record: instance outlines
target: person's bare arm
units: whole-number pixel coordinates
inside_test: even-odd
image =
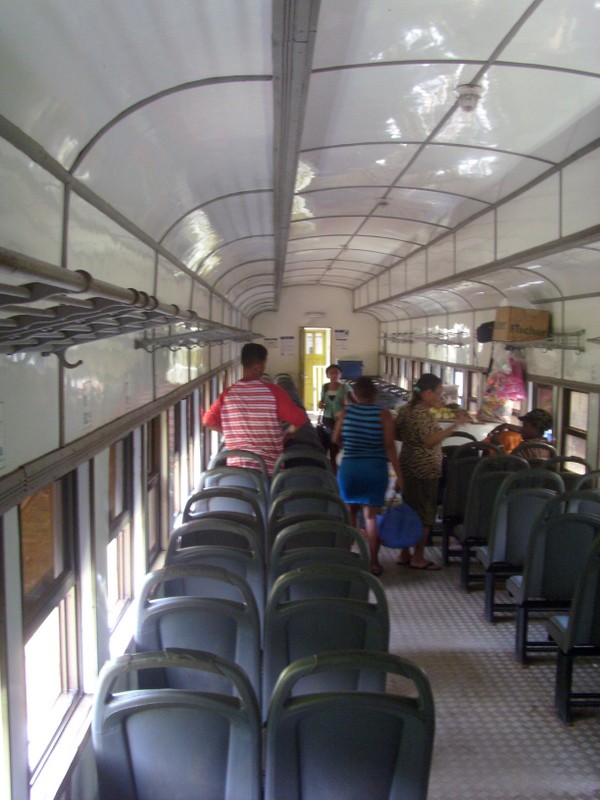
[[[342,411],[338,416],[335,423],[332,438],[332,443],[342,446],[342,434],[341,436],[342,423],[345,415],[345,411]]]
[[[426,447],[431,448],[439,444],[454,433],[457,429],[461,425],[469,421],[470,418],[467,412],[463,410],[457,410],[455,420],[450,426],[431,433],[424,437],[424,443]]]
[[[383,429],[384,441],[387,456],[395,472],[397,480],[395,480],[400,491],[403,487],[403,478],[395,443],[395,435],[393,417],[388,409],[382,409],[381,416],[381,420]]]

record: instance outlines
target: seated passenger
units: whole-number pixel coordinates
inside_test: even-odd
[[[491,443],[502,446],[506,454],[510,454],[518,445],[524,442],[528,445],[527,452],[522,455],[529,458],[541,458],[546,459],[551,457],[551,452],[543,448],[536,448],[534,444],[538,443],[547,445],[549,441],[543,437],[544,432],[552,428],[552,417],[548,412],[537,407],[519,418],[523,424],[518,426],[507,423],[502,423],[491,430],[487,437]]]

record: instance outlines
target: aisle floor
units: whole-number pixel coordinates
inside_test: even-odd
[[[391,622],[390,650],[419,664],[427,672],[432,684],[436,708],[436,736],[428,800],[600,800],[600,709],[578,709],[571,725],[563,725],[554,709],[555,655],[539,654],[525,667],[514,659],[514,618],[508,616],[493,625],[483,619],[483,589],[476,588],[468,593],[459,588],[457,562],[438,572],[423,572],[395,565],[396,552],[381,548],[381,561],[384,571],[382,577],[389,603]],[[600,659],[585,659],[585,665],[574,667],[579,689],[600,685]],[[438,548],[429,548],[428,556],[440,563]]]

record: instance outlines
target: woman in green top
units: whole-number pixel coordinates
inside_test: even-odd
[[[357,402],[349,384],[341,381],[342,373],[340,367],[334,363],[326,368],[326,375],[329,381],[323,385],[319,407],[323,412],[323,423],[330,435],[329,453],[334,474],[337,470],[336,458],[340,448],[331,441],[333,431],[336,419],[344,407],[350,402]]]

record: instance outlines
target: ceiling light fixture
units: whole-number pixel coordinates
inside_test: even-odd
[[[483,90],[482,86],[477,84],[462,84],[457,87],[456,91],[458,95],[458,102],[459,106],[462,110],[470,112],[474,111],[477,106]]]

